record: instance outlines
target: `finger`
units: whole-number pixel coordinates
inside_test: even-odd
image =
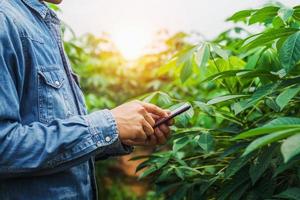
[[[165,111],[169,116],[171,113],[171,111],[169,110],[165,110]]]
[[[155,123],[155,121],[152,117],[151,114],[147,113],[145,113],[144,116],[145,120],[149,123],[151,127],[153,127]]]
[[[150,112],[151,117],[156,121],[160,119],[161,117],[155,114],[151,113]]]
[[[155,135],[151,135],[148,141],[148,145],[151,146],[157,145],[158,143],[158,141]]]
[[[139,127],[138,128],[138,129],[136,137],[132,139],[137,139],[144,140],[144,141],[148,138],[147,134],[144,129],[143,126],[143,125]]]
[[[166,111],[157,106],[153,104],[142,102],[141,103],[145,109],[149,112],[157,115],[161,117],[167,117],[168,115]]]
[[[164,124],[160,126],[159,125],[159,129],[162,133],[163,131],[163,133],[167,139],[170,135],[170,128],[166,125]]]
[[[169,126],[170,126],[174,125],[175,121],[176,120],[172,119],[168,121],[167,124]]]
[[[154,134],[154,130],[152,126],[145,120],[144,120],[142,125],[143,125],[144,132],[145,132],[147,136],[150,136]]]
[[[158,128],[156,128],[155,131],[155,135],[157,138],[159,144],[165,144],[167,140],[166,139],[162,131]]]

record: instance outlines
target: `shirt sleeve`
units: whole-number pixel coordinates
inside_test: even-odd
[[[22,47],[18,31],[13,22],[0,12],[0,115],[0,178],[41,175],[56,173],[65,170],[88,160],[93,156],[97,155],[102,156],[110,156],[130,153],[132,149],[122,144],[119,139],[115,121],[109,110],[98,111],[84,116],[76,116],[66,119],[58,119],[53,121],[47,125],[39,122],[23,125],[20,115],[20,101],[23,88],[22,82],[23,70],[25,63]]]

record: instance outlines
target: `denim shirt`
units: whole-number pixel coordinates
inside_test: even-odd
[[[0,196],[0,200],[41,199],[78,199],[83,200],[97,199],[94,169],[95,156],[102,158],[130,153],[132,149],[128,146],[122,145],[119,139],[115,121],[109,110],[103,110],[88,114],[86,108],[81,90],[63,48],[60,32],[60,22],[54,13],[43,3],[37,0],[0,0]]]

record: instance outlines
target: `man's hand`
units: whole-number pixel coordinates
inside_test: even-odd
[[[112,113],[116,121],[119,132],[119,136],[121,140],[124,144],[131,145],[153,145],[166,142],[166,138],[170,132],[169,128],[165,125],[160,126],[159,128],[153,129],[156,120],[160,118],[168,116],[168,112],[152,104],[146,103],[139,101],[134,101],[122,105],[116,108],[111,110]]]

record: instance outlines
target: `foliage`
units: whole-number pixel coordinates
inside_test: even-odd
[[[77,73],[81,75],[81,84],[86,96],[86,100],[89,110],[115,106],[138,96],[145,101],[154,103],[166,108],[172,109],[187,101],[194,107],[190,111],[177,117],[172,137],[168,144],[160,147],[151,155],[142,156],[147,159],[136,170],[144,170],[140,177],[142,179],[146,178],[155,184],[156,196],[164,195],[166,199],[293,199],[299,199],[300,181],[300,118],[299,107],[300,78],[299,74],[300,66],[300,5],[290,9],[281,4],[274,4],[258,9],[244,10],[236,13],[227,19],[238,26],[221,33],[214,41],[202,41],[195,45],[187,42],[190,35],[180,32],[164,42],[166,50],[156,54],[146,55],[133,63],[128,63],[117,50],[108,36],[97,38],[88,34],[77,39],[67,27],[64,29],[65,35],[72,35],[65,39],[65,48]],[[262,32],[253,34],[247,31],[247,26],[258,25],[263,27]],[[129,198],[127,193],[123,191],[125,199]],[[116,198],[110,193],[109,198]],[[244,28],[238,27],[242,23]],[[151,199],[155,198],[151,192]]]
[[[167,107],[182,100],[191,102],[194,109],[192,113],[177,120],[172,141],[165,146],[170,150],[156,152],[137,168],[146,169],[140,177],[148,177],[156,186],[157,194],[164,194],[169,199],[299,199],[300,179],[299,169],[300,149],[300,130],[299,95],[300,87],[299,82],[300,38],[299,19],[300,7],[288,8],[280,4],[276,4],[258,9],[240,11],[227,20],[237,23],[243,23],[248,26],[259,24],[264,27],[263,31],[257,34],[252,34],[241,28],[234,28],[221,34],[215,40],[202,42],[179,51],[167,65],[162,67],[159,71],[167,67],[169,72],[174,71],[174,76],[182,79],[180,84],[177,78],[161,89],[169,94],[162,93],[165,97],[169,95],[172,102],[166,105],[157,101],[157,98],[150,101]]]

